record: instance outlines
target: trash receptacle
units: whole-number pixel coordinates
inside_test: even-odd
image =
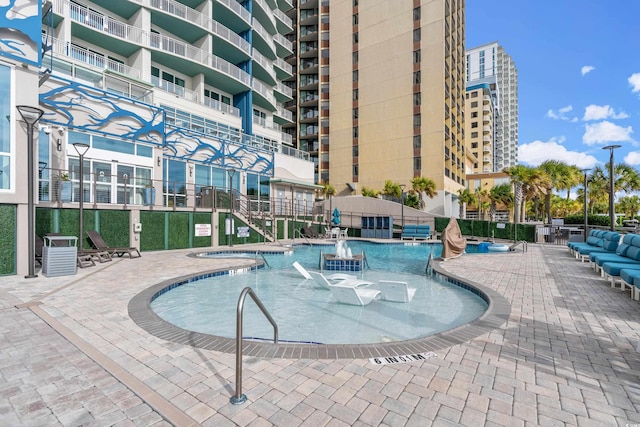
[[[73,236],[45,236],[42,257],[42,274],[48,277],[53,277],[69,275],[75,275],[77,271],[77,237]]]

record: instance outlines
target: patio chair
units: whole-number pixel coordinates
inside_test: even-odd
[[[311,227],[307,226],[302,228],[301,233],[300,233],[302,237],[316,239],[321,237],[318,232]]]
[[[345,274],[347,273],[336,273],[329,275],[322,275],[322,272],[317,274],[321,274],[329,283],[344,280],[350,280],[357,279],[356,275]],[[297,260],[293,264],[294,268],[306,279],[314,280],[310,272],[305,269]],[[324,285],[320,284],[324,287]]]
[[[376,289],[364,288],[356,288],[348,286],[342,286],[338,284],[330,287],[331,292],[336,301],[343,304],[356,305],[363,306],[368,304],[375,300],[380,299],[382,292]]]
[[[332,282],[325,276],[321,273],[311,271],[310,274],[315,283],[320,287],[326,289],[331,289],[332,286],[337,286],[357,288],[366,287],[373,285],[373,282],[363,280],[355,278],[346,278],[337,280]]]
[[[97,231],[90,230],[85,232],[86,233],[92,246],[96,249],[100,251],[107,251],[111,255],[116,254],[118,257],[122,257],[125,253],[129,255],[130,258],[141,257],[141,255],[138,249],[134,247],[112,247],[108,246],[101,236]]]
[[[371,288],[380,290],[382,293],[382,299],[387,301],[408,303],[412,300],[416,292],[416,288],[412,288],[408,286],[407,282],[397,281],[381,280]]]
[[[348,232],[349,228],[345,228],[344,230],[340,230],[338,238],[343,239],[349,238],[348,237]]]

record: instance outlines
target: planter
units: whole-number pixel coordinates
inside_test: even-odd
[[[155,188],[144,188],[142,194],[143,198],[143,202],[144,206],[155,205],[155,195],[156,193]]]

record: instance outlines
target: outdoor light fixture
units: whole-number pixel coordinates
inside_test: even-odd
[[[405,192],[404,194],[404,189],[406,186],[406,184],[400,184],[401,192],[401,219],[403,229],[404,227],[404,198]]]
[[[161,166],[161,158],[159,155],[157,158],[157,166]]]
[[[621,145],[612,145],[606,146],[601,148],[610,150],[609,171],[610,190],[609,193],[609,206],[610,226],[610,230],[615,231],[615,226],[616,218],[614,208],[614,186],[615,182],[614,175],[614,150],[621,147]]]
[[[90,147],[87,143],[74,143],[73,145],[79,156],[80,162],[79,170],[80,176],[80,187],[79,210],[79,250],[82,251],[84,238],[83,237],[84,230],[83,229],[83,213],[84,191],[84,156]]]
[[[28,163],[27,167],[28,179],[27,183],[28,187],[28,274],[25,278],[34,278],[38,276],[35,273],[35,235],[34,212],[35,208],[34,203],[34,143],[33,139],[34,127],[45,112],[39,108],[23,105],[16,106],[23,120],[27,125],[27,143]]]
[[[233,193],[233,178],[236,172],[236,169],[229,169],[228,172],[230,180],[229,183],[229,195],[230,201],[229,216],[230,214],[229,221],[229,246],[231,247],[233,246],[232,242],[233,238],[233,226],[234,222],[233,215],[233,204],[234,200]]]
[[[587,237],[588,219],[587,214],[588,216],[587,205],[587,172],[591,169],[581,169],[580,171],[583,173],[584,177],[584,181],[583,204],[583,213],[584,219],[583,217],[584,226],[583,237],[583,241],[586,242]]]

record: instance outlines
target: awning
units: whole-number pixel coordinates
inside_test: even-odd
[[[323,189],[324,186],[311,183],[293,180],[282,178],[278,178],[276,179],[270,179],[270,184],[281,184],[292,185],[296,187],[300,187],[312,189]]]

